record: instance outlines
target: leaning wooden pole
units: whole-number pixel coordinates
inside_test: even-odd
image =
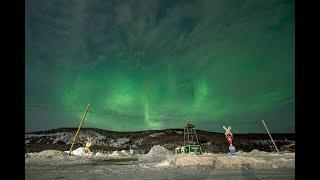
[[[270,138],[273,143],[274,146],[277,152],[279,153],[279,151],[270,133],[263,119],[262,122],[263,123],[266,130],[267,131]]]
[[[69,152],[69,155],[70,157],[74,144],[80,130],[82,125],[87,113],[89,108],[89,104],[88,104],[84,113],[81,120],[80,124],[76,133],[72,142]]]

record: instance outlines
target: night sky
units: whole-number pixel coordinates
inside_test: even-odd
[[[232,125],[232,131],[238,133],[265,132],[261,119],[265,120],[271,132],[295,132],[295,76],[294,1],[288,0],[179,0],[124,0],[51,0],[47,1],[26,0],[25,33],[26,43],[25,66],[26,72],[25,81],[25,131],[45,130],[61,127],[77,127],[87,103],[91,106],[83,126],[119,131],[129,131],[153,129],[181,128],[188,122],[193,122],[198,129],[223,132],[222,125]]]

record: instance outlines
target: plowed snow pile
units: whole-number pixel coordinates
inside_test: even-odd
[[[108,156],[111,157],[120,157],[118,158],[124,157],[128,157],[131,155],[124,150],[121,151],[113,151],[113,153]]]
[[[171,167],[192,166],[196,165],[207,166],[212,166],[217,169],[260,169],[281,168],[286,167],[291,168],[295,167],[295,153],[280,153],[282,154],[263,152],[255,150],[254,151],[247,153],[242,152],[238,152],[236,156],[231,156],[228,154],[211,154],[211,153],[200,155],[189,154],[173,155],[169,155],[162,161],[153,165],[156,167]]]
[[[52,150],[46,150],[36,153],[27,153],[25,159],[25,163],[36,164],[54,164],[52,165],[67,164],[81,163],[88,160],[85,159],[77,156],[68,156],[68,153],[62,151]]]
[[[141,156],[141,159],[140,157],[139,161],[146,162],[159,162],[167,158],[168,155],[173,155],[173,153],[167,149],[159,145],[154,145],[147,154]]]
[[[40,152],[35,154],[36,156],[49,157],[47,158],[54,157],[64,157],[68,154],[66,153],[61,151],[53,150],[44,150],[46,151],[42,151]]]
[[[159,145],[154,145],[156,146],[153,146],[147,154],[147,156],[152,156],[167,155],[172,155],[173,153],[167,149]]]
[[[155,165],[157,167],[176,167],[184,166],[203,165],[214,165],[215,161],[215,157],[211,156],[201,156],[193,154],[189,153],[191,154],[172,155],[167,156],[167,158],[161,162]]]
[[[83,147],[80,147],[76,149],[71,152],[72,155],[81,156],[85,156],[83,149]],[[88,154],[89,157],[92,157],[93,155],[92,151],[91,153],[90,151]],[[64,151],[67,153],[69,153],[69,151]]]
[[[108,157],[108,154],[104,154],[104,153],[97,152],[95,155],[95,157]]]
[[[105,154],[98,152],[94,155],[94,158],[105,158],[103,159],[108,158],[113,158],[111,159],[118,158],[126,158],[131,157],[131,155],[128,151],[124,150],[120,150],[122,151],[113,151],[112,154]]]

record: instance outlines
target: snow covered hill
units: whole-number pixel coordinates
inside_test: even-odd
[[[172,151],[178,146],[183,144],[183,129],[177,129],[153,130],[148,131],[126,132],[118,132],[92,128],[82,128],[75,144],[74,149],[83,146],[87,137],[93,137],[93,142],[92,151],[97,152],[113,151],[117,150],[130,149],[130,148],[134,149],[136,153],[147,153],[155,145],[160,145]],[[28,133],[25,134],[25,140],[26,152],[37,152],[48,149],[53,149],[63,151],[69,150],[74,135],[77,129],[75,128],[60,128],[47,131],[43,131]],[[252,151],[254,149],[266,151],[273,151],[273,146],[267,134],[234,134],[234,144],[237,149],[246,152]],[[202,147],[203,151],[217,153],[221,152],[223,153],[228,151],[226,141],[223,133],[219,133],[197,130],[199,141]],[[285,150],[294,151],[295,138],[293,134],[272,134],[280,150]]]

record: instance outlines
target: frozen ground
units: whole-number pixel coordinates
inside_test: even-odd
[[[118,151],[111,154],[98,154],[88,157],[74,156],[76,155],[68,156],[66,152],[50,150],[37,153],[30,153],[26,154],[25,162],[26,179],[121,179],[175,179],[266,179],[294,179],[295,157],[295,153],[283,153],[279,154],[263,152],[254,150],[248,153],[240,152],[234,157],[227,154],[216,154],[206,153],[199,156],[190,154],[184,155],[175,155],[167,149],[160,146],[154,146],[146,155],[132,155],[124,151]]]

